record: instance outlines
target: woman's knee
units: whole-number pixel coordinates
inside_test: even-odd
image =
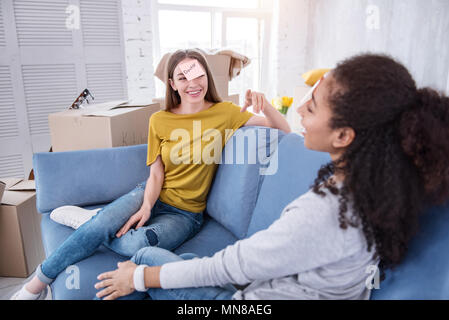
[[[98,214],[88,221],[83,225],[85,232],[91,234],[95,234],[102,237],[103,241],[107,241],[108,239],[113,238],[118,230],[118,228],[116,224],[108,218],[106,214],[99,212]]]
[[[157,247],[146,247],[137,251],[135,255],[131,259],[134,263],[139,264],[145,264],[151,266],[157,266],[161,265],[165,263],[184,260],[177,255],[165,249]]]

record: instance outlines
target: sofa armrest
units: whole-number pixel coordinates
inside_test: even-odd
[[[146,166],[147,144],[131,146],[62,152],[54,152],[34,153],[33,158],[33,164],[36,186],[36,202],[37,210],[41,213],[48,212],[60,206],[69,205],[83,206],[110,202],[133,189],[138,183],[147,180],[151,168]]]

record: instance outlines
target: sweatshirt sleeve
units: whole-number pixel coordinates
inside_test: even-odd
[[[229,283],[243,285],[258,280],[267,280],[295,274],[319,267],[338,260],[343,256],[344,240],[344,235],[338,224],[338,216],[334,208],[330,208],[326,201],[317,196],[306,197],[308,193],[293,202],[285,208],[280,218],[273,223],[269,228],[258,232],[246,239],[240,240],[209,257],[195,259],[164,264],[161,269],[160,280],[162,288],[175,288],[213,286],[219,286]]]

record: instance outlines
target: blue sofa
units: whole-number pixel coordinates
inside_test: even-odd
[[[209,256],[240,239],[245,238],[267,227],[278,218],[282,210],[287,204],[307,191],[313,181],[320,166],[330,160],[328,154],[312,151],[305,148],[301,137],[295,134],[286,135],[277,130],[259,127],[245,127],[236,131],[226,145],[208,199],[204,225],[198,234],[175,250],[179,254],[192,252],[200,256]],[[44,249],[48,257],[74,230],[56,223],[49,218],[51,210],[64,205],[75,205],[90,209],[102,207],[132,189],[140,182],[146,180],[149,175],[149,169],[146,165],[147,145],[67,152],[37,153],[33,155],[37,198],[37,210],[43,215],[41,224]],[[372,299],[449,299],[449,254],[447,248],[449,241],[449,206],[432,209],[424,216],[420,233],[411,244],[409,252],[403,264],[393,271],[387,270],[387,279],[380,283],[380,289],[372,289]],[[130,259],[119,255],[102,246],[94,254],[62,272],[52,285],[53,299],[92,299],[97,291],[94,286],[98,274],[116,268],[117,262]]]

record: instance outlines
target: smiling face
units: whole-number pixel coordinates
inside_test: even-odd
[[[190,58],[186,58],[179,62],[175,69],[174,68],[173,77],[169,80],[171,86],[173,90],[177,91],[181,99],[181,103],[197,103],[203,101],[206,95],[208,88],[208,79],[207,74],[203,66],[198,62],[198,67],[202,69],[203,75],[200,76],[189,81],[185,76],[180,67],[180,66],[184,64],[193,62],[198,60]]]
[[[353,128],[341,128],[333,129],[329,126],[332,115],[332,109],[329,100],[329,96],[335,89],[335,81],[330,73],[327,77],[323,78],[313,91],[311,98],[299,107],[297,111],[301,117],[301,123],[305,130],[304,135],[304,144],[309,149],[330,153],[331,157],[335,158],[341,154],[344,150],[352,141],[355,135]]]

